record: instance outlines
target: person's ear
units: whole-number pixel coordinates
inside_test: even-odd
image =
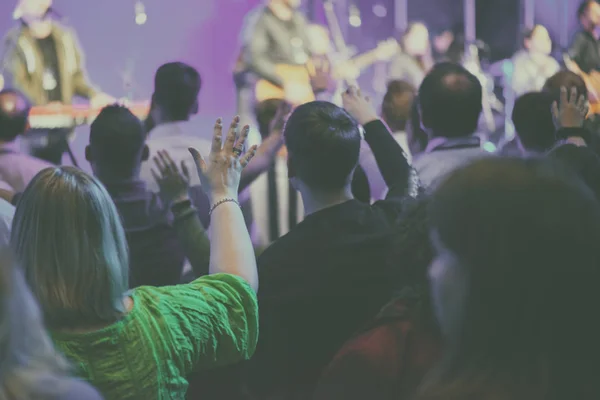
[[[144,162],[148,161],[149,159],[150,154],[149,147],[146,145],[144,145],[144,147],[142,151],[142,156],[141,161]]]
[[[92,154],[90,146],[88,144],[85,149],[85,158],[88,162],[92,162],[93,161],[92,156]]]

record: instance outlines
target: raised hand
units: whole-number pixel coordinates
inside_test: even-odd
[[[378,119],[378,115],[373,106],[366,97],[363,96],[360,90],[354,86],[350,86],[347,91],[342,94],[343,107],[358,123],[364,126],[368,123]]]
[[[552,111],[555,125],[557,129],[564,128],[577,128],[582,127],[589,111],[587,100],[585,96],[583,95],[578,96],[577,90],[574,86],[571,90],[569,97],[567,87],[561,87],[560,102],[553,102]]]
[[[181,172],[166,150],[157,152],[159,153],[153,158],[157,171],[151,170],[152,174],[160,189],[160,196],[166,204],[171,204],[189,199],[188,192],[190,181],[189,171],[183,161],[181,163]]]
[[[240,182],[241,171],[245,168],[256,153],[256,145],[243,154],[244,145],[249,133],[249,127],[245,126],[238,138],[238,127],[240,120],[239,116],[234,118],[227,133],[224,145],[222,142],[222,134],[223,128],[221,119],[218,119],[214,127],[213,142],[211,152],[206,162],[196,149],[190,148],[189,150],[194,159],[201,183],[204,190],[213,203],[221,199],[228,198],[237,199],[237,195]]]

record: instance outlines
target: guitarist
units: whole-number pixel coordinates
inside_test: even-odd
[[[242,52],[237,68],[236,81],[239,91],[245,92],[238,96],[240,112],[244,115],[250,115],[253,108],[254,99],[251,94],[253,83],[259,79],[263,79],[284,90],[286,100],[292,104],[300,104],[302,99],[310,88],[302,87],[292,82],[286,82],[285,78],[277,73],[276,65],[304,66],[311,60],[310,42],[307,36],[308,22],[302,13],[298,9],[302,0],[267,0],[265,4],[252,11],[247,17],[246,24],[242,36]]]
[[[580,6],[578,10],[578,17],[582,30],[576,34],[569,50],[569,57],[580,71],[574,71],[581,74],[588,86],[592,99],[597,101],[600,92],[600,5],[596,0],[585,0]]]

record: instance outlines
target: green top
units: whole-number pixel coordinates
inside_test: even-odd
[[[255,293],[245,281],[233,275],[219,274],[200,278],[189,284],[159,288],[151,287],[141,287],[134,290],[131,295],[134,305],[131,311],[121,320],[101,330],[88,333],[71,333],[51,332],[56,347],[64,353],[74,366],[78,375],[87,380],[103,394],[106,400],[140,399],[145,400],[184,399],[188,384],[186,378],[192,371],[214,368],[249,359],[254,353],[258,337],[258,307]]]

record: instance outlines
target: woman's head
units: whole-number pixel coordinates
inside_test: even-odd
[[[597,342],[600,326],[595,316],[600,297],[597,287],[600,277],[600,208],[592,192],[575,176],[550,161],[492,158],[479,161],[452,174],[436,191],[430,211],[432,236],[438,256],[430,268],[430,279],[438,318],[448,342],[449,368],[464,375],[466,369],[473,375],[482,374],[498,382],[516,374],[528,385],[547,384],[536,379],[555,378],[554,373],[568,367],[582,374],[578,367],[587,368],[600,356]],[[585,379],[581,377],[564,376],[554,384],[559,385],[566,379]]]
[[[41,306],[48,325],[54,329],[95,326],[115,321],[122,311],[122,297],[128,286],[128,255],[125,236],[116,208],[104,187],[94,178],[75,168],[69,167],[47,168],[39,173],[27,187],[20,200],[14,217],[11,241],[17,260],[24,270],[26,279]]]

